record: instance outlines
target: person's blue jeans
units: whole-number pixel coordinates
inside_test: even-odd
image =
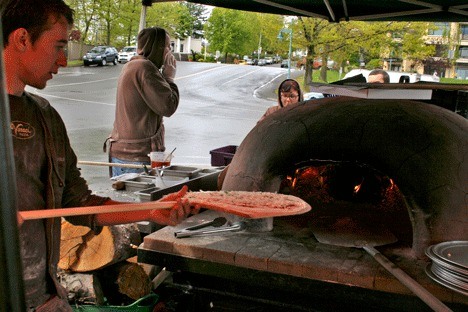
[[[113,166],[112,169],[112,177],[113,177],[127,173],[140,173],[144,172],[144,168],[129,168]],[[151,171],[151,166],[150,162],[146,162],[130,161],[120,159],[113,157],[111,157],[111,161],[112,163],[123,164],[132,164],[143,165],[147,165],[149,171],[150,169]]]

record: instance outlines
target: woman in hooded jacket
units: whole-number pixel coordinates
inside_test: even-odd
[[[150,165],[149,152],[165,150],[163,117],[169,117],[174,114],[178,107],[179,101],[179,92],[174,80],[176,72],[176,62],[171,50],[170,37],[164,29],[156,27],[143,29],[138,35],[137,42],[137,55],[124,65],[118,81],[117,90],[115,119],[112,131],[108,139],[109,143],[109,156],[110,162],[120,164],[142,164],[142,169],[136,169],[125,167],[113,166],[111,175],[116,176],[126,173],[143,171],[143,165]]]
[[[292,79],[285,79],[280,85],[278,89],[278,105],[270,107],[267,110],[258,122],[262,121],[265,117],[291,104],[294,104],[303,101],[303,96],[298,82]]]

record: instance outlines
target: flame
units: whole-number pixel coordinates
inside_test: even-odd
[[[359,184],[355,186],[354,189],[354,194],[357,194],[361,188],[361,185],[363,184]]]

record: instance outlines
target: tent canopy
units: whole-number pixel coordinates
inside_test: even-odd
[[[332,22],[336,22],[352,20],[369,21],[419,21],[442,22],[468,22],[468,0],[187,0],[189,2],[226,8],[257,12],[285,15],[306,16],[326,19]],[[164,2],[169,0],[143,0],[143,3],[158,2]]]

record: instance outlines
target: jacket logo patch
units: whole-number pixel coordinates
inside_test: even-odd
[[[30,125],[29,123],[18,121],[12,121],[10,125],[11,130],[14,137],[18,139],[31,139],[35,134],[35,128]]]

